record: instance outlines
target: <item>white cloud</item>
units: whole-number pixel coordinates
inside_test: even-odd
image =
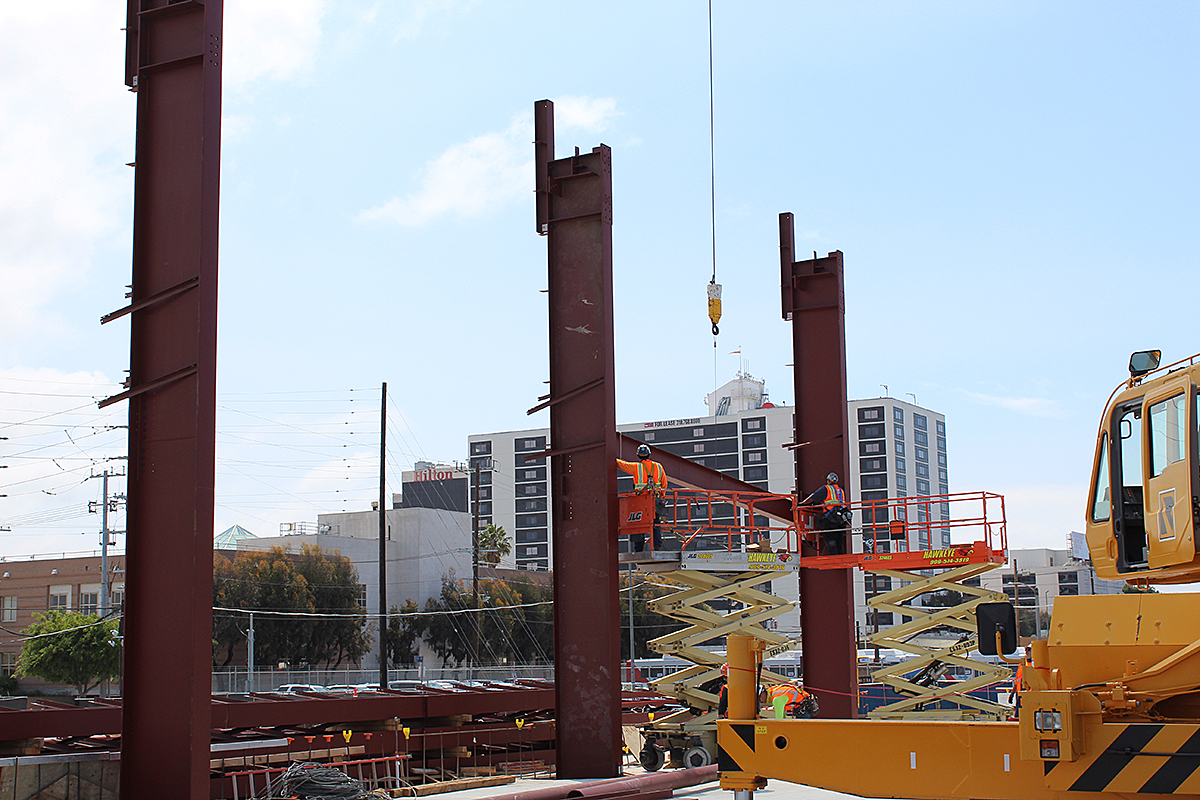
[[[9,4],[0,9],[0,107],[0,187],[0,286],[0,341],[13,341],[19,333],[39,337],[55,324],[44,310],[62,289],[79,282],[88,272],[97,243],[114,234],[128,220],[132,171],[123,164],[133,159],[134,98],[124,88],[124,10],[111,4]]]
[[[360,213],[360,219],[388,221],[407,226],[418,226],[444,215],[475,217],[490,209],[528,195],[531,189],[533,171],[532,122],[530,114],[520,114],[503,130],[481,134],[465,142],[454,144],[429,163],[421,172],[418,189]],[[559,129],[595,134],[604,130],[618,113],[613,98],[585,98],[570,97],[555,101],[556,140]]]
[[[222,78],[225,89],[244,89],[265,78],[280,80],[296,77],[312,69],[321,35],[321,20],[326,8],[326,0],[254,0],[250,2],[225,3],[223,40],[224,58]]]
[[[960,389],[959,391],[978,402],[998,407],[1027,416],[1056,419],[1066,418],[1068,414],[1056,401],[1048,398],[1034,398],[996,396]]]

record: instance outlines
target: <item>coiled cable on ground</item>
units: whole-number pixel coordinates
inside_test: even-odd
[[[308,800],[371,800],[390,797],[387,793],[378,790],[368,791],[362,783],[333,766],[308,762],[294,762],[286,770],[271,781],[267,788],[265,798],[278,799],[304,798]]]

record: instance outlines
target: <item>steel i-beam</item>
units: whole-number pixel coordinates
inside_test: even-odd
[[[104,402],[129,401],[128,527],[120,796],[208,799],[211,715],[212,546],[215,461],[215,414],[222,0],[128,0],[126,81],[137,93],[136,165],[130,306],[103,319],[131,316],[130,389]]]
[[[849,471],[844,291],[841,251],[836,251],[823,258],[794,262],[793,214],[780,214],[781,281],[783,318],[792,322],[795,407],[796,496],[802,498],[824,483],[826,473],[833,471],[841,477],[849,499],[853,487],[848,486]],[[806,687],[817,693],[823,718],[853,718],[857,716],[857,652],[853,626],[853,583],[851,570],[800,569],[801,623]]]
[[[616,458],[618,451],[615,410],[611,227],[612,221],[611,150],[604,144],[585,154],[554,160],[553,103],[547,100],[535,103],[535,147],[537,231],[547,237],[549,289],[550,425],[550,473],[553,489],[552,522],[555,607],[555,659],[557,726],[557,774],[563,778],[599,778],[619,775],[622,743],[620,724],[620,625],[618,589]]]

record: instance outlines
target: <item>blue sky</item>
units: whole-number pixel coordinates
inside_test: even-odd
[[[545,424],[547,415],[526,416],[546,381],[545,244],[533,231],[532,103],[545,97],[556,101],[559,155],[604,143],[613,148],[618,422],[699,415],[714,384],[714,349],[704,303],[711,266],[707,3],[371,2],[227,0],[222,191],[218,531],[236,522],[261,535],[324,511],[366,508],[375,494],[379,383],[389,382],[391,482],[416,459],[463,459],[467,434]],[[715,2],[713,8],[717,272],[726,308],[715,358],[719,383],[734,375],[740,353],[776,401],[791,402],[790,332],[779,316],[777,214],[795,212],[798,252],[845,252],[849,394],[854,399],[889,392],[947,415],[951,490],[987,489],[1007,495],[1010,540],[1018,546],[1065,547],[1065,532],[1080,527],[1098,417],[1132,350],[1155,347],[1174,360],[1200,349],[1186,325],[1194,316],[1200,6],[1193,3],[1035,2]],[[73,8],[8,3],[0,22],[0,340],[0,495],[0,555],[92,549],[99,519],[75,513],[98,497],[99,481],[84,479],[123,452],[123,410],[95,412],[94,399],[115,392],[128,358],[128,324],[98,325],[99,316],[122,306],[129,274],[134,98],[122,85],[124,4],[83,3]]]

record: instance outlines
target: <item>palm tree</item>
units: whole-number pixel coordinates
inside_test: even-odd
[[[511,553],[511,545],[508,534],[502,526],[498,526],[489,523],[485,528],[480,530],[478,536],[478,543],[481,563],[486,563],[492,565],[499,563],[500,559]]]

